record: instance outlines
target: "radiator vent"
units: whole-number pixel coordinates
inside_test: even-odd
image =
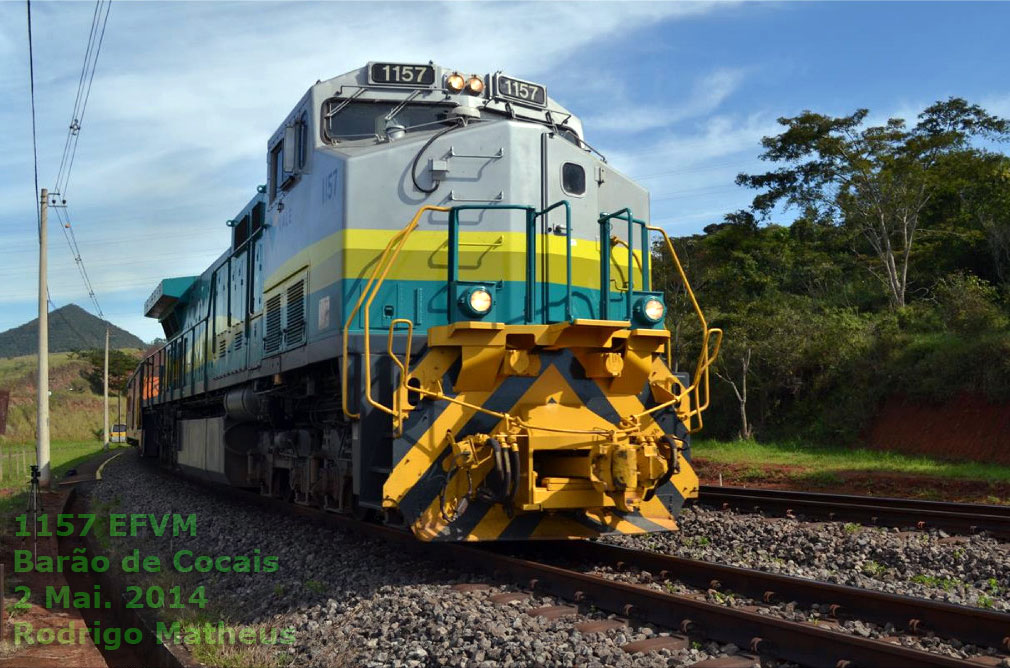
[[[285,342],[288,347],[302,343],[305,335],[305,282],[302,278],[287,288],[287,306],[285,336]]]
[[[281,308],[282,296],[279,292],[268,299],[266,305],[266,322],[263,347],[265,354],[276,352],[280,349],[282,341],[282,329],[281,324],[282,312]]]

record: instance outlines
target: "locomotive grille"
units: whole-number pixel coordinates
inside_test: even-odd
[[[287,289],[287,313],[285,335],[285,343],[289,346],[301,342],[305,335],[304,292],[305,284],[304,280],[299,280]]]
[[[281,294],[277,294],[267,300],[266,307],[266,329],[264,339],[264,353],[276,352],[280,349],[282,337],[281,326]]]

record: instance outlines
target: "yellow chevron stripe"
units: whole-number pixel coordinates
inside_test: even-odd
[[[499,537],[513,519],[507,516],[504,509],[500,504],[496,504],[489,510],[485,516],[465,539],[469,541],[493,540]]]

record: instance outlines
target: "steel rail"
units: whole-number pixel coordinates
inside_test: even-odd
[[[732,643],[755,653],[766,654],[814,668],[837,668],[841,666],[858,666],[863,668],[903,666],[967,667],[978,664],[887,642],[840,633],[808,624],[794,622],[675,594],[659,591],[640,585],[623,583],[554,566],[457,544],[439,544],[437,552],[469,567],[477,567],[501,577],[504,573],[518,581],[525,581],[530,589],[555,595],[645,621],[725,643]]]
[[[407,531],[362,521],[312,508],[229,488],[152,466],[159,472],[196,483],[220,497],[301,518],[318,525],[350,532],[368,538],[394,542],[408,551],[444,564],[448,561],[487,573],[494,579],[510,581],[534,591],[550,594],[640,620],[720,642],[732,643],[748,651],[772,656],[813,668],[877,668],[905,667],[976,668],[978,664],[887,642],[840,633],[808,624],[793,622],[680,595],[658,591],[642,585],[629,584],[458,543],[423,543]],[[579,541],[571,544],[586,547],[592,543]]]
[[[973,533],[985,531],[998,538],[1010,538],[1010,507],[981,504],[964,504],[883,497],[876,497],[733,487],[701,486],[697,503],[757,511],[781,513],[788,515],[801,513],[807,516],[837,521],[852,521],[877,525],[910,526],[919,529],[935,528],[957,533]]]
[[[767,603],[794,602],[806,607],[817,604],[827,608],[834,619],[857,619],[882,625],[889,623],[906,632],[919,634],[931,631],[938,636],[1010,652],[1010,614],[909,596],[726,565],[596,542],[564,543],[557,542],[546,546],[535,545],[531,548],[538,554],[543,550],[579,561],[594,561],[607,564],[619,570],[645,571],[662,580],[677,580],[691,586],[738,594]]]

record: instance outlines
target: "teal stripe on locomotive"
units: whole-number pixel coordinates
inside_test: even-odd
[[[268,299],[262,312],[252,316],[248,322],[213,331],[207,319],[187,320],[193,325],[169,343],[164,390],[193,386],[194,382],[218,379],[258,366],[262,359],[295,349],[306,344],[333,338],[333,355],[337,356],[344,322],[340,321],[340,310],[333,306],[342,302],[350,309],[357,300],[365,281],[349,279],[306,295],[288,290],[280,303],[274,312]],[[384,283],[370,309],[370,324],[373,335],[386,333],[393,318],[410,318],[415,324],[415,334],[423,334],[429,327],[448,324],[446,282],[397,280]],[[493,295],[492,309],[482,318],[474,318],[457,305],[450,321],[481,320],[519,324],[525,322],[524,306],[527,284],[517,281],[465,283],[484,287]],[[546,320],[543,305],[543,285],[538,285],[534,322],[559,322],[565,320],[566,285],[550,283]],[[599,319],[600,295],[598,290],[572,287],[571,318]],[[626,293],[613,292],[610,297],[610,319],[626,320],[627,306]],[[655,328],[662,325],[640,319],[632,313],[632,327]],[[364,317],[360,311],[351,326],[350,332],[362,333]],[[634,291],[632,303],[649,296],[662,297],[662,293]],[[270,330],[270,322],[278,323],[279,334]],[[337,294],[337,285],[343,286],[344,295]]]
[[[429,327],[467,320],[477,320],[510,324],[562,322],[566,320],[567,285],[554,283],[546,284],[546,296],[543,283],[536,286],[535,309],[528,320],[525,313],[526,283],[519,281],[469,281],[460,283],[450,313],[446,281],[414,281],[399,280],[384,282],[369,311],[370,329],[388,330],[392,318],[409,318],[414,322],[416,332],[425,330]],[[570,314],[571,318],[600,319],[600,290],[573,287]],[[490,311],[482,317],[475,317],[460,307],[460,302],[469,288],[478,286],[488,290],[493,298]],[[609,319],[627,320],[627,292],[612,292],[609,301]],[[632,294],[632,323],[635,328],[654,328],[662,326],[635,315],[634,303],[646,297],[663,298],[662,292],[636,291]],[[348,315],[360,296],[363,280],[348,279],[343,281],[345,311]],[[351,331],[361,332],[364,328],[364,315],[360,311],[351,324]],[[313,295],[314,310],[318,315],[318,300],[326,295]],[[333,323],[338,329],[344,327],[342,323]]]

